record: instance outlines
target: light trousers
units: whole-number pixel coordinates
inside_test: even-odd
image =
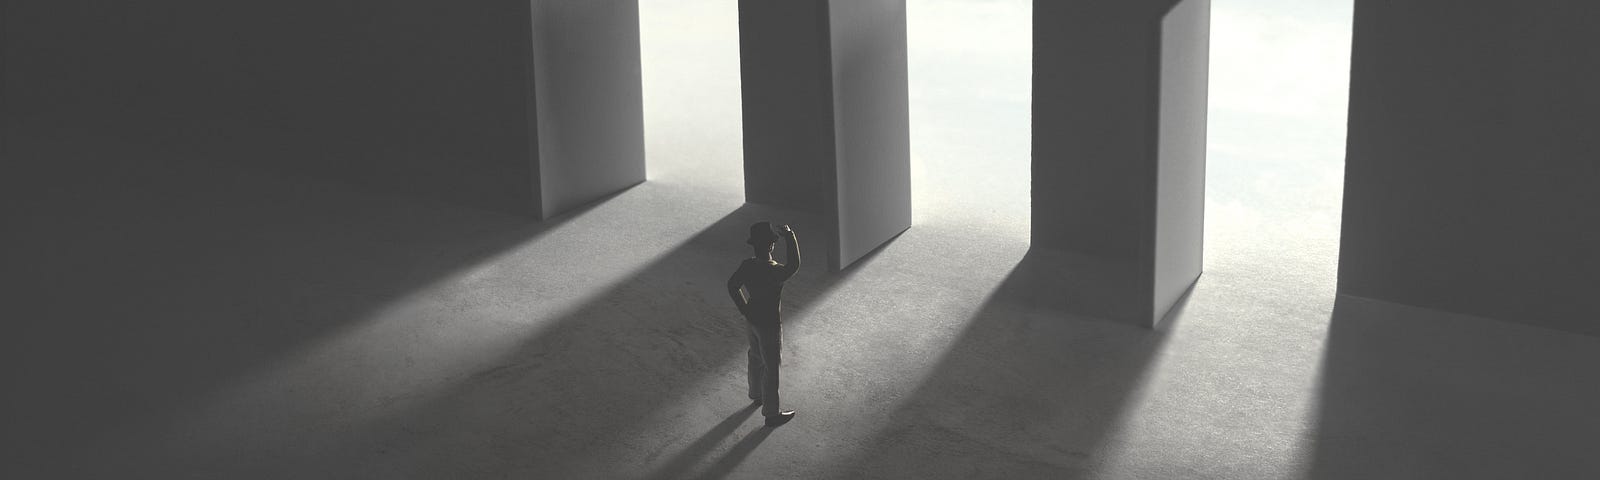
[[[750,399],[762,401],[763,416],[779,415],[779,366],[781,362],[781,323],[775,319],[747,322],[749,329],[748,370],[748,392]]]

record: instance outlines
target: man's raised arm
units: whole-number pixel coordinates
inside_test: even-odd
[[[796,233],[787,225],[783,225],[780,229],[780,233],[784,238],[786,242],[786,260],[783,273],[782,280],[787,280],[797,272],[801,265],[801,258]]]

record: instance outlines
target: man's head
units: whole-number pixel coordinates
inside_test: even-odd
[[[749,230],[749,237],[745,242],[759,250],[763,249],[770,250],[774,247],[775,242],[778,237],[772,229],[770,222],[763,221],[752,224]]]

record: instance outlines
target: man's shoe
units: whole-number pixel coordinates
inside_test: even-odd
[[[776,415],[765,417],[765,425],[768,427],[778,427],[792,420],[796,412],[792,410],[783,411]]]

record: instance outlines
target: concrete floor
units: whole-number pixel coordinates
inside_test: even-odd
[[[994,87],[988,119],[974,122],[961,94],[929,75],[935,61],[915,48],[938,20],[1018,17],[1002,3],[929,2],[912,12],[916,226],[845,273],[805,268],[787,288],[783,394],[800,416],[782,429],[765,429],[744,395],[744,326],[726,299],[721,284],[742,256],[744,228],[759,218],[795,224],[807,254],[821,254],[815,217],[741,203],[736,76],[686,73],[736,71],[737,52],[715,40],[732,28],[732,1],[660,5],[644,10],[650,181],[570,215],[543,223],[209,162],[151,172],[134,166],[51,188],[17,204],[15,245],[5,253],[23,320],[6,348],[9,372],[22,385],[8,398],[9,478],[1588,478],[1600,476],[1600,458],[1590,454],[1600,428],[1599,339],[1335,294],[1340,167],[1325,131],[1292,151],[1245,141],[1285,133],[1241,127],[1213,132],[1205,274],[1169,322],[1151,330],[1063,313],[1063,299],[1096,294],[1096,279],[1074,274],[1085,260],[1027,249],[1027,97],[1006,91],[1027,76],[995,65],[994,76],[943,81]],[[65,162],[105,151],[36,139],[10,152]],[[989,23],[993,49],[1014,48],[1016,25]],[[710,52],[678,67],[661,53],[696,45]],[[989,63],[1005,55],[971,50],[960,58]],[[1300,125],[1233,112],[1259,124]]]

